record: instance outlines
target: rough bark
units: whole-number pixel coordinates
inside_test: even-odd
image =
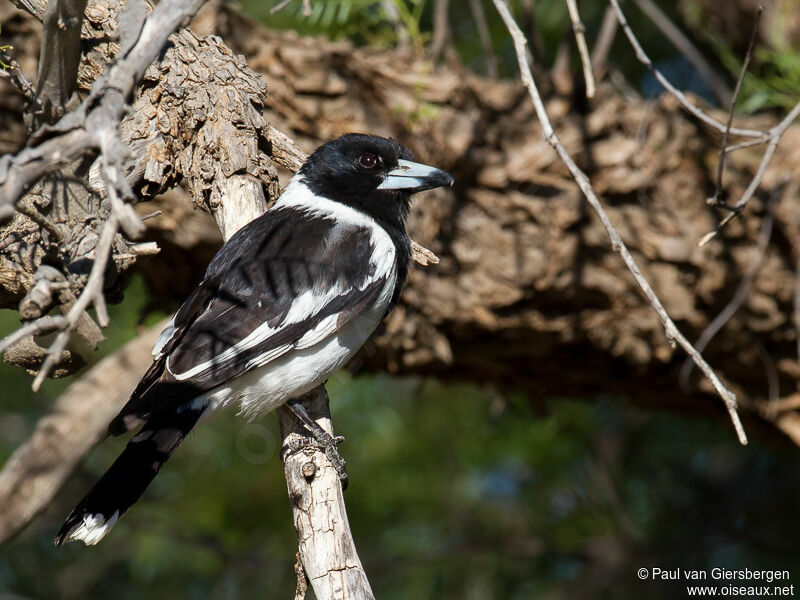
[[[324,453],[312,447],[306,447],[302,450],[285,452],[285,473],[299,546],[298,558],[317,598],[328,598],[340,600],[367,600],[374,597],[365,572],[356,551],[347,516],[342,487],[337,472]],[[329,435],[334,436],[327,394],[321,385],[303,402],[310,415]],[[277,410],[284,450],[304,440],[308,441],[308,432],[287,408]]]

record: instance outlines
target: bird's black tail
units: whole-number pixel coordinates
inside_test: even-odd
[[[98,482],[69,515],[53,542],[58,546],[73,540],[81,540],[88,545],[94,545],[102,539],[116,522],[139,498],[163,465],[180,444],[200,418],[204,411],[190,406],[165,414],[157,414],[131,439],[123,452]]]

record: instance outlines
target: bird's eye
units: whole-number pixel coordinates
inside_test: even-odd
[[[367,169],[371,169],[376,166],[379,160],[376,156],[377,155],[367,152],[359,156],[359,164],[363,167]]]

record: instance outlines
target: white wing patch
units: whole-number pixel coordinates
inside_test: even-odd
[[[175,322],[175,314],[157,338],[152,349],[152,356],[155,361],[159,360],[162,356],[162,352],[167,343],[172,339],[176,331]]]

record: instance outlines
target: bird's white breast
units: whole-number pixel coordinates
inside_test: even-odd
[[[275,206],[295,206],[336,220],[337,226],[366,228],[370,233],[371,254],[369,260],[373,274],[369,281],[385,278],[386,282],[374,304],[337,331],[335,324],[338,315],[334,314],[323,320],[299,340],[296,347],[279,357],[251,370],[204,395],[203,401],[209,402],[212,407],[240,402],[242,413],[249,417],[270,412],[290,399],[301,396],[323,382],[350,359],[370,336],[385,314],[393,294],[396,281],[395,247],[389,235],[371,217],[347,206],[313,194],[305,185],[299,175],[295,176],[278,201]]]

